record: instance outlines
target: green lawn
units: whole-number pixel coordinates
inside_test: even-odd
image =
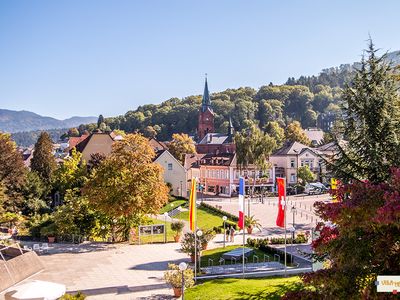
[[[209,250],[202,251],[201,258],[201,266],[203,267],[207,267],[208,265],[208,261],[210,258],[213,259],[214,266],[219,265],[218,261],[219,261],[220,257],[226,252],[233,250],[237,248],[243,248],[237,245],[231,245],[225,247],[217,248]],[[254,252],[248,258],[248,262],[251,263],[253,262],[253,258],[255,255],[259,257],[259,262],[262,262],[264,258],[264,252],[260,250],[254,248]],[[230,262],[229,260],[224,263],[227,264],[231,264],[231,260]],[[271,257],[271,260],[273,260],[273,257]],[[236,262],[239,263],[239,261]]]
[[[223,223],[222,216],[199,207],[197,210],[197,227],[203,229],[213,229],[213,227],[218,227],[222,225]],[[188,221],[189,219],[189,211],[184,211],[174,217],[179,219]]]
[[[170,202],[163,207],[160,211],[159,214],[164,214],[162,213],[168,212],[186,203],[188,201],[184,200],[176,200],[172,202]]]
[[[300,280],[298,276],[282,278],[272,278],[236,279],[220,279],[210,280],[195,286],[185,291],[185,299],[199,300],[203,299],[210,300],[222,300],[257,299],[280,299],[283,294],[288,291],[293,291],[301,289]]]

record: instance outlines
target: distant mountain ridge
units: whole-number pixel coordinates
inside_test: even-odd
[[[81,117],[75,116],[64,120],[60,120],[50,117],[42,116],[32,112],[28,111],[17,111],[4,109],[0,109],[0,131],[11,133],[27,131],[39,130],[58,129],[76,127],[83,124],[93,123],[97,121],[97,117],[90,116],[88,117]]]

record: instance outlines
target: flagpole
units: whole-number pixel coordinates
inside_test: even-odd
[[[286,212],[287,208],[286,193],[286,178],[284,178],[284,206],[285,204],[284,211],[284,222],[285,240],[285,248],[284,257],[285,271],[284,273],[286,278],[287,274],[287,227]]]
[[[194,236],[195,247],[194,251],[195,255],[194,264],[194,274],[195,279],[194,277],[195,284],[197,281],[197,202],[197,181],[195,177],[195,182],[194,187],[196,192],[195,193],[196,196],[194,200],[194,207],[193,211],[194,213],[194,232],[193,230]]]
[[[243,278],[245,278],[245,248],[244,250],[245,244],[245,205],[245,201],[244,199],[243,202],[243,222],[242,226],[243,230],[243,239],[242,256],[242,266]],[[244,196],[245,194],[245,187],[244,189]],[[245,199],[245,197],[243,198]]]

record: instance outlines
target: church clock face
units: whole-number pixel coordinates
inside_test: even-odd
[[[205,120],[208,121],[209,121],[209,118],[206,117]]]

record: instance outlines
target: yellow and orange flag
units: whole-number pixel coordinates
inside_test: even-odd
[[[331,178],[331,187],[332,201],[334,202],[338,202],[338,199],[336,194],[337,192],[338,180],[335,178]]]
[[[190,229],[193,233],[195,231],[196,223],[196,205],[197,191],[197,187],[196,178],[192,178],[191,185],[190,195],[189,202],[189,217]]]

